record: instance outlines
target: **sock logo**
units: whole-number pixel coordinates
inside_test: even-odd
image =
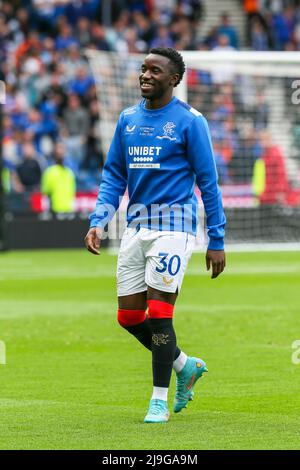
[[[157,346],[160,346],[162,344],[168,344],[166,343],[170,342],[169,335],[163,334],[164,333],[160,333],[158,334],[154,334],[152,335],[152,339],[153,343]]]

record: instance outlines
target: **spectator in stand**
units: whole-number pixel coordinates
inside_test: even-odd
[[[37,152],[41,152],[42,139],[46,136],[50,137],[53,141],[56,140],[58,133],[58,128],[57,123],[53,117],[49,116],[43,116],[41,112],[37,109],[30,109],[28,116],[28,124],[26,127],[26,133],[31,134],[34,144],[35,148]]]
[[[254,20],[252,23],[251,38],[251,47],[253,50],[260,51],[265,51],[269,50],[269,41],[268,36],[265,30],[262,25],[258,20]]]
[[[53,38],[47,37],[42,41],[42,46],[41,44],[42,49],[40,55],[41,62],[47,67],[54,61],[55,49],[55,42]]]
[[[106,35],[106,31],[104,27],[100,25],[95,22],[93,22],[91,31],[92,37],[91,43],[96,46],[97,49],[101,50],[110,51],[111,49],[109,42],[107,39]]]
[[[11,122],[8,120],[6,124],[4,116],[4,125],[3,152],[3,159],[9,164],[10,168],[15,168],[15,166],[19,164],[22,160],[22,155],[24,134],[22,130],[18,128]],[[9,125],[9,128],[5,127]]]
[[[213,126],[215,123],[219,123],[224,121],[229,118],[230,114],[232,110],[232,105],[229,97],[229,102],[225,103],[224,97],[225,96],[220,93],[214,93],[212,100],[210,113],[210,122],[211,122]]]
[[[218,36],[217,37],[217,44],[213,49],[213,50],[220,51],[235,51],[236,49],[230,45],[228,36],[226,35],[220,35]]]
[[[274,46],[276,50],[283,50],[288,43],[292,42],[293,38],[294,31],[296,23],[295,14],[295,10],[293,6],[287,6],[282,12],[274,14],[272,18],[271,29],[273,36]]]
[[[25,192],[29,193],[39,189],[42,172],[38,156],[33,145],[30,143],[26,143],[23,147],[23,162],[19,164],[16,168],[16,170],[13,174],[13,188],[16,192],[23,193]]]
[[[258,92],[255,98],[255,103],[252,112],[253,125],[256,130],[262,130],[266,128],[268,124],[269,118],[269,106],[266,100],[266,98],[265,93],[261,92]]]
[[[32,28],[30,13],[28,12],[30,11],[25,8],[21,8],[16,11],[16,19],[18,23],[16,27],[16,30],[19,35],[21,33],[23,37],[27,37],[30,31],[31,26]]]
[[[129,28],[130,16],[128,11],[124,10],[119,16],[113,24],[113,27],[108,30],[107,37],[109,44],[110,49],[122,53],[127,52],[128,48],[125,36],[125,31]],[[137,35],[138,33],[138,24],[137,26]]]
[[[75,32],[75,37],[80,47],[87,47],[88,45],[91,41],[91,23],[88,18],[84,17],[80,17],[77,22]]]
[[[75,1],[68,1],[65,10],[65,15],[67,16],[68,20],[72,26],[75,26],[81,18],[86,18],[90,20],[94,18],[95,14],[100,3],[100,0],[77,0]]]
[[[11,117],[7,115],[4,115],[2,122],[3,129],[2,130],[3,142],[5,142],[5,140],[8,140],[12,138],[13,132],[13,125]]]
[[[197,26],[199,22],[199,21],[202,17],[203,11],[203,7],[202,0],[179,0],[178,3],[177,10],[176,12],[178,16],[183,16],[188,18],[189,20],[193,25],[193,26]]]
[[[25,39],[14,47],[14,52],[16,64],[17,71],[20,72],[20,69],[23,63],[25,58],[27,58],[30,54],[34,53],[38,56],[41,51],[42,43],[38,33],[34,30],[29,32],[29,35]]]
[[[87,68],[87,63],[86,61],[80,52],[80,49],[75,45],[70,45],[64,52],[63,62],[62,59],[59,65],[63,67],[63,74],[66,83],[74,79],[79,69],[83,67]],[[60,73],[59,72],[56,67],[56,72]]]
[[[137,35],[139,40],[143,41],[147,47],[148,49],[155,36],[155,28],[153,24],[150,20],[150,19],[146,17],[144,13],[137,11],[135,11],[132,15],[133,22],[136,26]]]
[[[127,52],[130,53],[139,53],[143,51],[144,45],[138,38],[136,29],[134,28],[128,28],[125,32],[125,38],[127,45]]]
[[[43,173],[41,187],[42,193],[49,197],[51,209],[54,213],[69,213],[74,211],[75,198],[76,194],[76,183],[75,176],[71,169],[66,167],[64,164],[65,150],[63,144],[59,142],[56,145],[54,154],[55,164],[47,168]]]
[[[63,84],[64,79],[57,70],[54,70],[50,77],[49,83],[47,87],[46,86],[41,95],[40,104],[40,108],[43,113],[44,106],[48,109],[52,109],[52,116],[56,116],[58,118],[62,118],[63,111],[66,107],[67,103],[67,94],[65,88]]]
[[[297,17],[297,21],[295,25],[294,34],[294,38],[295,46],[296,50],[300,51],[300,7],[298,13]]]
[[[228,45],[234,48],[237,49],[239,48],[239,41],[238,34],[236,29],[231,23],[229,15],[227,12],[224,12],[221,17],[220,23],[218,27],[217,28],[217,35],[224,35],[228,37]]]
[[[247,42],[250,47],[251,43],[251,38],[252,28],[254,20],[260,22],[266,31],[267,27],[267,24],[265,19],[261,13],[260,10],[260,0],[243,0],[243,6],[247,16],[246,33]]]
[[[177,0],[153,0],[154,7],[152,11],[152,16],[153,14],[156,16],[158,25],[168,25],[171,23],[175,9],[176,9]]]
[[[82,165],[83,169],[94,171],[98,171],[102,169],[104,165],[104,159],[101,145],[100,126],[99,107],[97,99],[93,99],[89,105],[90,123],[87,141],[87,148],[86,157]]]
[[[125,3],[127,8],[128,8],[131,13],[136,11],[140,11],[146,13],[146,4],[144,3],[149,3],[142,0],[125,0],[125,2],[116,1],[116,3],[123,3],[123,7]],[[167,1],[166,3],[168,3],[168,0]],[[152,0],[151,1],[152,3]]]
[[[34,22],[37,26],[38,30],[42,33],[47,34],[51,34],[54,23],[56,16],[56,2],[48,0],[32,0],[32,13],[34,20]]]
[[[214,152],[217,169],[219,177],[219,182],[221,185],[225,184],[229,184],[230,180],[228,168],[223,156],[222,151],[222,145],[218,140],[214,140]]]
[[[254,166],[257,159],[261,158],[262,154],[262,148],[261,144],[258,140],[255,133],[252,128],[248,128],[241,137],[238,148],[236,148],[229,166],[234,183],[242,184],[251,183],[252,179],[253,171]]]
[[[178,16],[173,22],[171,26],[171,30],[170,31],[175,42],[174,47],[178,50],[192,50],[196,49],[196,28],[187,18],[183,16]]]
[[[59,36],[58,34],[55,45],[57,50],[62,50],[66,49],[71,46],[74,45],[78,47],[78,43],[75,36],[73,34],[72,29],[68,23],[61,25]]]
[[[74,79],[70,81],[68,88],[71,93],[79,95],[81,98],[85,96],[90,87],[94,85],[94,81],[93,76],[90,75],[87,69],[87,66],[80,66],[76,72]]]
[[[168,27],[164,25],[160,25],[157,30],[157,34],[156,36],[151,43],[150,48],[163,47],[172,47],[174,46],[174,42],[169,32],[169,28]]]
[[[216,65],[212,73],[212,79],[213,83],[217,84],[224,83],[231,83],[234,78],[234,66],[230,63],[223,63],[225,64]],[[227,35],[218,35],[218,41],[217,46],[213,48],[213,50],[227,53],[237,51],[229,44],[229,40]]]
[[[75,94],[70,94],[68,101],[68,105],[63,114],[64,132],[64,139],[67,151],[67,154],[71,155],[75,163],[77,170],[79,170],[81,164],[85,158],[86,152],[86,140],[89,129],[90,122],[89,115],[86,109],[81,106],[79,97]]]

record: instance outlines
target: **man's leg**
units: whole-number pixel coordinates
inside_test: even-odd
[[[152,412],[156,400],[165,402],[165,408],[167,409],[168,390],[171,377],[172,365],[176,372],[176,391],[173,409],[175,413],[179,412],[186,407],[188,402],[193,399],[193,389],[196,382],[207,370],[205,362],[201,359],[194,357],[188,357],[182,351],[173,363],[174,352],[176,345],[176,334],[173,325],[173,311],[178,293],[169,293],[148,287],[148,316],[151,324],[152,332],[152,354],[153,376],[153,392],[148,413],[145,419],[146,422],[155,422],[155,417]]]
[[[172,319],[168,317],[164,318],[163,311],[172,311],[177,295],[157,291],[148,287],[148,297],[149,313],[146,317],[147,297],[147,291],[130,295],[118,297],[118,320],[120,325],[137,338],[139,342],[152,352],[153,376],[154,387],[149,411],[144,422],[166,422],[169,418],[169,412],[167,404],[167,397],[173,363],[176,373],[180,365],[180,370],[184,367],[187,357],[176,345],[176,336],[172,324]]]
[[[148,349],[151,350],[151,329],[149,321],[146,315],[147,303],[147,291],[145,291],[140,293],[118,297],[118,320],[119,324],[135,337],[142,344]]]
[[[132,228],[127,228],[123,235],[118,258],[117,276],[118,296],[118,320],[120,325],[133,335],[147,348],[151,350],[151,332],[149,322],[146,316],[147,302],[147,286],[145,282],[145,256],[140,241],[140,232]],[[131,292],[138,292],[132,294]]]
[[[153,381],[153,392],[150,402],[149,409],[144,421],[148,423],[164,422],[168,421],[169,413],[167,402],[168,398],[168,391],[173,367],[180,357],[185,356],[187,361],[187,356],[179,350],[179,354],[174,362],[174,358],[176,349],[176,336],[173,324],[173,315],[174,305],[177,297],[177,293],[170,293],[153,288],[148,285],[148,293],[147,297],[148,309],[148,316],[152,332],[152,359]]]
[[[160,291],[149,286],[148,289],[148,304],[149,308],[148,317],[152,332],[152,349],[153,371],[153,380],[154,388],[152,398],[161,398],[167,400],[168,390],[171,376],[172,368],[178,373],[183,369],[186,363],[188,356],[177,347],[176,334],[174,328],[172,319],[174,306],[179,292],[171,293]],[[173,350],[175,345],[175,353],[172,355]],[[161,342],[166,347],[161,347]]]
[[[169,415],[166,398],[173,365],[177,375],[184,369],[186,363],[189,359],[176,345],[176,337],[172,322],[172,315],[177,293],[166,292],[164,276],[167,262],[170,263],[169,272],[172,282],[172,287],[177,285],[176,292],[179,288],[187,262],[191,243],[187,234],[182,234],[179,241],[181,245],[166,261],[165,253],[157,255],[157,253],[168,251],[170,244],[170,238],[152,231],[138,231],[127,228],[123,236],[119,253],[117,273],[118,285],[118,299],[119,303],[118,318],[120,325],[133,335],[148,349],[152,352],[154,368],[154,396],[160,396],[166,400],[154,399],[155,404],[154,411],[159,413],[148,422],[162,422],[167,421]],[[160,348],[161,339],[165,343],[168,347]],[[131,294],[129,293],[136,290],[140,290],[139,293]],[[147,300],[149,309],[146,317]],[[154,282],[157,286],[150,287]],[[145,268],[145,258],[148,260]],[[158,351],[163,349],[163,355]],[[171,280],[167,277],[168,285]],[[162,264],[165,268],[162,272]]]
[[[148,317],[150,322],[152,335],[153,392],[148,412],[145,418],[145,422],[153,423],[158,422],[167,422],[169,415],[167,403],[168,390],[173,366],[176,372],[176,392],[173,411],[177,412],[181,410],[193,396],[193,387],[202,373],[205,363],[197,358],[188,358],[186,354],[180,351],[176,344],[176,336],[173,324],[173,314],[174,306],[195,241],[195,237],[184,232],[168,233],[148,230],[142,233],[141,240],[144,244],[146,257],[145,282],[148,287],[147,301],[148,305]]]
[[[118,297],[118,303],[119,307],[118,312],[118,318],[119,324],[135,337],[139,342],[149,350],[152,351],[152,329],[150,319],[146,316],[147,302],[147,291],[139,293],[120,297]],[[182,362],[183,358],[187,356],[176,346],[175,354],[173,359],[174,363],[174,370],[176,371]]]
[[[173,324],[173,311],[177,296],[177,293],[171,293],[160,291],[154,288],[148,287],[148,293],[147,297],[148,307],[148,316],[152,332],[152,359],[153,381],[153,392],[152,399],[159,399],[167,401],[168,395],[168,391],[176,349],[176,336]]]

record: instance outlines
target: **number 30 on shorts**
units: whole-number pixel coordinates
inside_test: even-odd
[[[169,253],[164,253],[160,252],[158,255],[161,257],[160,261],[159,261],[161,265],[161,268],[156,267],[156,271],[160,273],[164,273],[167,269],[170,276],[175,276],[178,272],[180,268],[181,264],[181,261],[179,256],[177,255],[173,255],[169,260],[169,262],[166,261],[167,256],[168,258]]]

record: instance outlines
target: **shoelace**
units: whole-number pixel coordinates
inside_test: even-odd
[[[163,412],[167,412],[164,407],[160,404],[156,402],[154,405],[151,405],[151,414],[156,415],[158,415],[162,413]]]

